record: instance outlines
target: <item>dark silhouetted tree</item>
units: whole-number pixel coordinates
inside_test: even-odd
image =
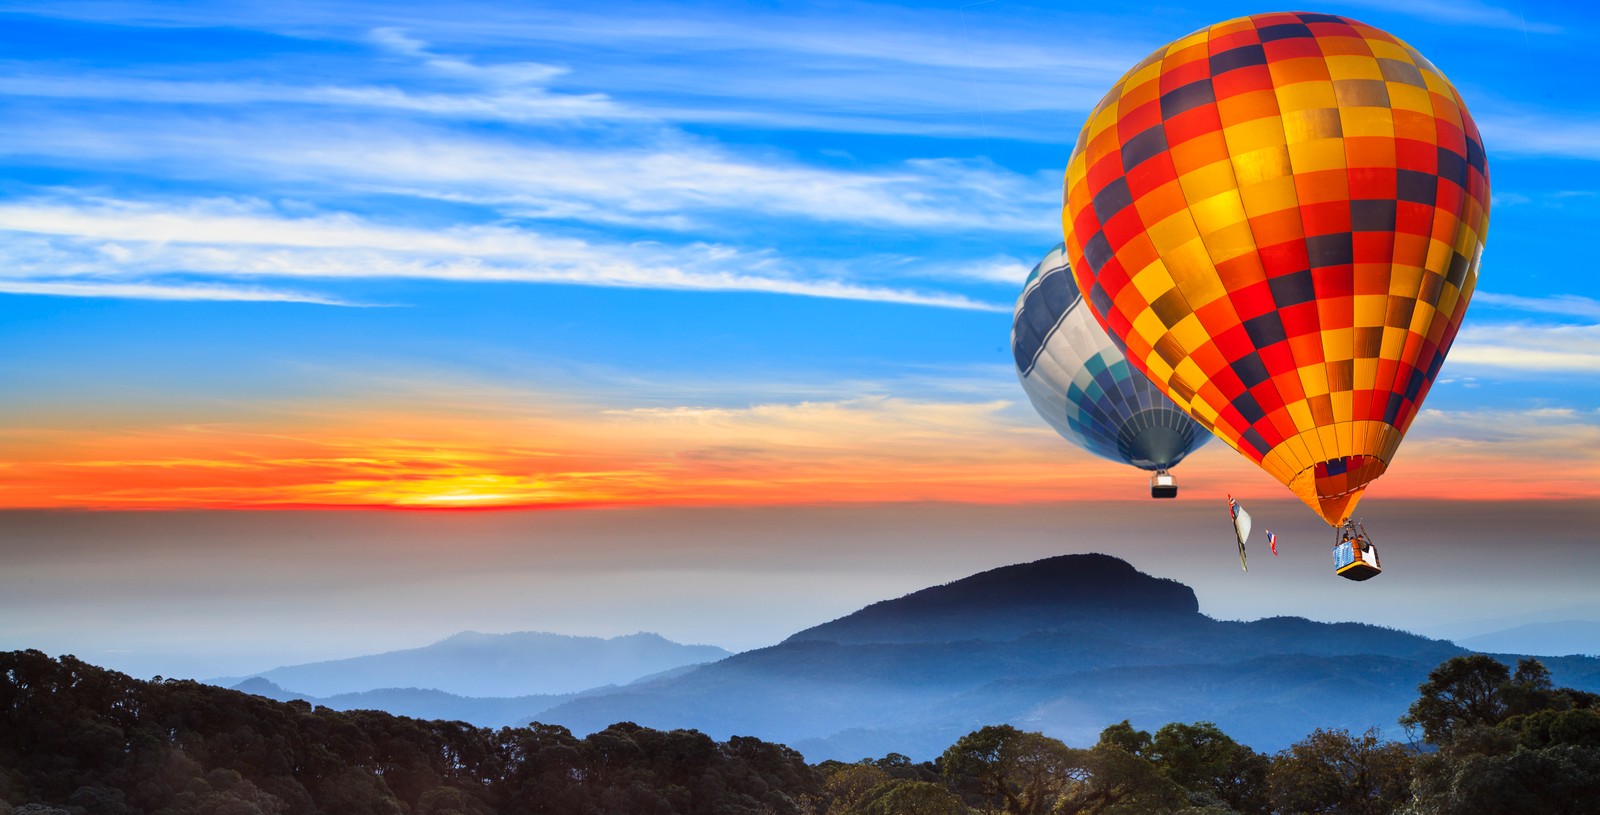
[[[1042,815],[1053,811],[1064,792],[1087,776],[1083,753],[1057,740],[1035,732],[1025,732],[1008,725],[987,726],[962,737],[942,755],[940,762],[947,783],[968,803],[983,810],[1005,812],[1011,815]]]
[[[966,815],[972,811],[954,794],[942,784],[938,783],[897,778],[883,784],[869,791],[862,801],[848,811],[849,815]]]
[[[1149,757],[1151,741],[1148,733],[1134,729],[1125,721],[1102,730],[1099,741],[1092,747],[1078,754],[1081,763],[1057,804],[1055,811],[1064,815],[1116,815],[1120,813],[1167,813],[1187,804],[1188,794],[1181,786],[1163,776]],[[1143,755],[1130,751],[1129,746],[1143,751]]]
[[[1423,739],[1434,745],[1444,745],[1473,727],[1495,726],[1508,715],[1504,691],[1511,677],[1505,665],[1484,654],[1453,657],[1430,672],[1428,679],[1419,687],[1420,695],[1400,721],[1408,727],[1421,727]]]
[[[823,785],[827,802],[824,812],[828,815],[839,815],[854,810],[867,799],[868,793],[888,783],[893,778],[885,770],[868,761],[855,764],[831,766]]]
[[[1337,813],[1341,815],[1388,815],[1410,799],[1412,751],[1399,743],[1381,741],[1376,728],[1354,737],[1348,731],[1317,729],[1305,739],[1276,754],[1267,778],[1271,799],[1278,812],[1290,815],[1305,813]]]
[[[1196,803],[1219,802],[1242,815],[1267,815],[1271,807],[1266,781],[1271,762],[1269,758],[1234,740],[1209,721],[1190,724],[1170,723],[1157,731],[1145,753],[1163,776],[1196,795],[1191,800]]]
[[[1541,749],[1520,749],[1502,755],[1469,755],[1441,763],[1443,772],[1423,777],[1418,786],[1419,811],[1437,815],[1593,815],[1600,800],[1600,750],[1570,745],[1560,745]]]

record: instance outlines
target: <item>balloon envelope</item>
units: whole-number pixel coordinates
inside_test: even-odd
[[[1063,217],[1067,254],[1080,287],[1103,326],[1122,343],[1130,361],[1207,428],[1276,477],[1331,524],[1344,523],[1367,484],[1387,468],[1453,342],[1475,285],[1488,220],[1489,182],[1482,140],[1458,93],[1432,63],[1406,44],[1376,28],[1333,15],[1278,12],[1226,21],[1172,42],[1134,66],[1096,107],[1080,135],[1066,173]]]
[[[1062,437],[1099,456],[1147,470],[1168,470],[1212,436],[1181,411],[1141,373],[1133,369],[1088,310],[1066,263],[1064,246],[1059,245],[1031,272],[1016,306],[1011,344],[1021,384],[1036,410]]]

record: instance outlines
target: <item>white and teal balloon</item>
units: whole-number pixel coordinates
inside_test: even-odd
[[[1011,340],[1019,379],[1035,409],[1065,439],[1101,457],[1162,474],[1211,438],[1211,434],[1181,410],[1143,374],[1131,367],[1125,356],[1096,321],[1075,282],[1068,265],[1064,244],[1058,244],[1032,271],[1016,304]]]

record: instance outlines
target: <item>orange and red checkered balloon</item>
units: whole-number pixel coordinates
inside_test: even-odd
[[[1160,48],[1129,71],[1096,107],[1081,133],[1066,173],[1063,220],[1069,263],[1094,312],[1131,361],[1198,421],[1287,486],[1332,525],[1345,522],[1366,485],[1385,471],[1453,342],[1474,288],[1488,220],[1489,182],[1481,138],[1456,89],[1419,52],[1379,29],[1331,14],[1274,13],[1221,22]]]

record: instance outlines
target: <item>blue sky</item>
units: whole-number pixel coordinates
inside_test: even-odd
[[[1167,39],[1252,8],[1226,4],[1166,6],[968,4],[614,5],[602,11],[550,4],[141,3],[11,3],[5,16],[0,103],[11,126],[0,137],[0,232],[3,347],[27,351],[6,373],[25,382],[80,365],[102,375],[171,377],[180,389],[248,388],[231,376],[299,378],[282,368],[313,357],[332,366],[440,368],[496,379],[522,367],[604,366],[620,377],[638,368],[733,380],[896,378],[921,365],[948,370],[1002,366],[1006,317],[1024,271],[1055,242],[1061,168],[1085,111],[1124,68]],[[1495,207],[1479,297],[1463,343],[1558,350],[1572,338],[1593,358],[1600,283],[1573,270],[1600,208],[1594,147],[1600,128],[1591,92],[1593,13],[1582,4],[1348,3],[1337,10],[1395,32],[1430,56],[1458,85],[1482,125],[1492,158]],[[1540,396],[1578,408],[1593,390],[1558,387]]]
[[[859,500],[1068,501],[1101,496],[1127,476],[1054,438],[1022,398],[1006,345],[1013,303],[1028,269],[1060,239],[1060,180],[1083,116],[1122,71],[1165,42],[1222,19],[1270,9],[1233,4],[991,3],[644,4],[11,2],[0,14],[0,370],[0,507],[233,506],[512,501],[754,505]],[[1481,127],[1490,159],[1494,205],[1478,290],[1456,347],[1385,484],[1392,496],[1488,494],[1594,499],[1600,478],[1600,283],[1586,261],[1600,235],[1600,110],[1597,12],[1586,4],[1363,0],[1320,8],[1382,27],[1419,48],[1455,82]],[[1287,494],[1220,444],[1186,462],[1193,496]],[[503,626],[602,633],[603,626],[530,619]],[[743,646],[783,633],[778,624],[723,639]],[[29,645],[32,622],[17,614],[10,638]],[[869,581],[849,601],[878,599],[885,586]],[[1272,614],[1271,604],[1228,611]]]

